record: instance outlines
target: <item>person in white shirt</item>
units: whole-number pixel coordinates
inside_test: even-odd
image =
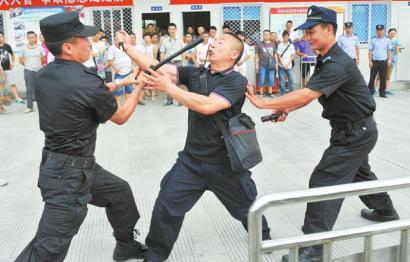
[[[118,47],[117,38],[116,36],[114,39],[115,44],[109,48],[107,57],[108,63],[111,68],[114,75],[114,80],[119,79],[123,79],[131,73],[132,69],[132,61],[124,51],[116,47],[116,44]],[[133,89],[132,85],[128,85],[113,92],[113,94],[119,104],[121,101],[121,97],[125,92],[125,99],[128,99],[128,96],[132,93]]]
[[[208,43],[209,37],[209,33],[206,31],[202,33],[203,42],[196,47],[194,51],[195,58],[196,62],[196,64],[198,67],[203,66],[207,67],[209,65],[209,61],[207,61],[207,55],[210,44]]]
[[[90,43],[91,41],[90,48],[91,48],[90,57],[87,61],[82,64],[87,67],[93,71],[93,72],[98,73],[98,64],[97,60],[100,56],[100,51],[103,58],[104,52],[104,44],[100,39],[100,33],[97,33],[96,35],[92,37]]]
[[[132,32],[128,35],[130,36],[131,44],[133,47],[137,48],[138,44],[137,42],[137,38],[135,33]]]
[[[176,37],[177,28],[175,24],[171,22],[168,26],[168,31],[169,37],[164,37],[162,41],[161,43],[160,41],[160,58],[161,62],[163,60],[172,54],[180,50],[184,45],[184,43]],[[176,66],[180,66],[181,64],[182,59],[182,55],[174,58],[170,63]],[[165,106],[169,106],[173,104],[173,99],[171,96],[167,95],[167,102],[163,105]]]
[[[195,66],[195,58],[194,51],[195,50],[192,49],[188,50],[182,54],[182,66]],[[184,42],[185,46],[189,44],[193,41],[193,35],[190,33],[186,33],[184,38]]]
[[[289,86],[289,90],[291,93],[294,89],[294,83],[292,67],[295,51],[294,45],[289,40],[289,35],[287,31],[284,31],[282,34],[283,41],[278,45],[278,49],[279,71],[279,86],[281,95],[286,95],[285,80],[285,74],[287,77]]]
[[[244,47],[241,59],[238,62],[235,67],[235,71],[241,73],[245,78],[247,74],[247,62],[250,58],[250,53],[249,46],[245,41],[245,36],[243,31],[239,31],[238,30],[237,35],[243,42],[244,43]]]
[[[283,32],[287,32],[289,36],[289,37],[288,41],[293,44],[293,43],[299,41],[297,40],[301,40],[298,37],[297,38],[293,29],[293,22],[292,20],[288,20],[285,25],[285,27],[283,31],[280,30],[279,33],[280,36]],[[284,41],[283,37],[278,41],[282,42]]]
[[[158,51],[158,47],[153,44],[152,42],[152,38],[151,34],[147,33],[144,33],[143,37],[143,41],[144,41],[143,45],[137,45],[136,48],[139,51],[152,58],[156,59]],[[155,90],[151,90],[151,91],[148,95],[152,96],[151,97],[151,101],[156,101],[156,92]],[[141,91],[141,95],[140,99],[139,104],[144,105],[143,99],[145,94],[144,95],[144,91]]]
[[[217,28],[214,26],[210,26],[209,31],[209,37],[210,35],[209,41],[208,41],[210,45],[214,42],[217,37]]]

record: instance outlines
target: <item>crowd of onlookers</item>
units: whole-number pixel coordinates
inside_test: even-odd
[[[280,34],[264,29],[261,42],[255,42],[246,36],[243,31],[231,32],[229,25],[223,25],[222,33],[230,32],[236,34],[244,43],[244,53],[234,69],[246,77],[248,73],[254,71],[247,68],[251,57],[250,46],[254,45],[254,63],[256,79],[256,92],[262,96],[282,95],[295,89],[294,65],[296,56],[300,57],[300,69],[301,85],[305,87],[317,58],[317,54],[310,48],[305,30],[302,37],[295,37],[293,31],[293,22],[288,20]],[[194,48],[171,60],[170,63],[177,65],[208,66],[207,55],[209,46],[213,43],[218,35],[218,28],[212,25],[207,29],[203,26],[194,27],[188,26],[180,40],[175,23],[170,23],[166,28],[157,27],[153,24],[147,24],[141,35],[130,33],[131,40],[136,49],[160,61],[202,36],[203,42]],[[26,100],[21,99],[16,86],[16,77],[13,69],[17,60],[13,50],[5,41],[4,34],[0,31],[0,57],[1,63],[0,88],[0,113],[4,113],[5,109],[2,103],[10,91],[16,103],[27,104],[24,113],[33,112],[34,91],[31,83],[36,72],[55,59],[48,50],[41,35],[37,36],[36,32],[30,31],[27,34],[27,42],[19,52],[18,62],[24,66],[24,77],[26,88]],[[384,97],[392,94],[389,89],[391,85],[391,74],[396,63],[399,50],[399,41],[395,38],[396,30],[391,27],[386,38],[384,25],[377,25],[376,30],[377,34],[369,42],[369,65],[370,71],[369,90],[375,94],[375,88],[380,87],[379,96]],[[92,51],[90,59],[84,64],[108,82],[117,79],[123,78],[130,74],[135,66],[129,57],[115,45],[116,38],[110,43],[103,30],[89,40]],[[353,26],[352,22],[345,22],[344,27],[344,34],[338,38],[338,44],[353,59],[356,64],[360,63],[360,40],[353,32]],[[133,90],[133,86],[126,86],[112,93],[120,104]],[[157,92],[148,90],[141,94],[139,103],[144,106],[146,99],[156,101]],[[168,97],[165,105],[173,105],[172,97]]]

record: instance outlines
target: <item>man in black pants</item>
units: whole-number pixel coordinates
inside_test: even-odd
[[[98,75],[81,64],[90,58],[90,44],[87,37],[95,35],[98,31],[97,27],[82,25],[77,12],[66,12],[50,16],[40,21],[40,28],[48,48],[56,58],[55,61],[37,73],[34,83],[39,112],[40,128],[45,134],[45,145],[43,150],[38,183],[45,205],[35,237],[15,260],[19,262],[58,262],[64,260],[73,237],[78,231],[87,213],[87,204],[105,208],[108,220],[113,228],[115,238],[117,242],[113,257],[115,261],[124,261],[130,258],[144,258],[144,247],[135,239],[134,227],[140,216],[129,184],[125,181],[106,170],[96,163],[94,156],[96,141],[96,131],[100,123],[110,120],[118,124],[125,123],[136,107],[143,84],[138,84],[127,102],[122,106],[118,106],[111,92],[120,86],[135,83],[136,72],[128,77],[106,85]]]
[[[252,87],[248,86],[247,96],[254,105],[259,108],[269,108],[283,114],[278,121],[285,121],[288,112],[302,107],[318,98],[324,109],[322,116],[330,121],[332,129],[329,147],[325,151],[321,160],[312,173],[309,184],[309,188],[365,181],[378,180],[368,164],[368,155],[376,144],[378,133],[373,114],[376,104],[358,68],[352,59],[338,46],[335,37],[337,27],[335,11],[321,7],[311,6],[308,10],[307,22],[296,29],[306,29],[307,39],[312,49],[320,52],[314,73],[305,88],[271,100],[259,100],[253,93]],[[307,234],[332,230],[342,205],[343,199],[336,200],[308,203],[302,231]],[[399,218],[390,198],[386,193],[369,195],[359,197],[369,209],[362,209],[361,217],[375,221],[386,221],[395,220]],[[300,248],[299,261],[322,261],[322,246]],[[282,261],[288,261],[288,257],[284,256]]]
[[[233,71],[233,67],[241,57],[243,50],[243,43],[235,34],[225,33],[214,41],[209,50],[210,68],[180,67],[169,65],[162,66],[158,73],[150,70],[152,77],[146,75],[148,84],[154,88],[166,93],[185,106],[189,108],[188,131],[185,147],[179,154],[177,161],[170,171],[166,174],[161,183],[161,188],[154,207],[149,234],[146,239],[148,249],[145,261],[157,262],[165,260],[170,254],[180,231],[185,215],[194,205],[206,190],[210,190],[217,196],[233,217],[242,222],[243,226],[247,229],[247,214],[250,206],[257,196],[256,186],[251,177],[251,173],[248,169],[241,172],[233,172],[230,166],[230,162],[221,132],[213,117],[217,117],[226,125],[228,119],[240,113],[245,99],[247,80],[237,72]],[[144,70],[158,62],[131,48],[128,43],[127,36],[124,32],[124,45],[126,53]],[[269,239],[270,230],[264,217],[263,220],[263,239]],[[204,77],[210,92],[205,92],[199,77]],[[183,84],[188,87],[188,91],[178,88],[176,84]]]
[[[385,37],[385,31],[383,25],[376,25],[376,36],[371,39],[369,43],[369,51],[368,55],[369,59],[369,67],[371,71],[370,78],[368,86],[373,95],[375,91],[374,85],[377,74],[379,74],[380,83],[379,92],[379,96],[383,98],[387,98],[386,91],[386,81],[388,65],[389,67],[392,63],[391,42],[389,38]]]

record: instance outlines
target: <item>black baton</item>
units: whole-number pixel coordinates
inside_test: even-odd
[[[174,53],[155,65],[150,66],[150,70],[151,68],[154,72],[155,71],[161,67],[163,65],[169,63],[173,59],[178,56],[187,51],[195,47],[201,43],[203,42],[203,41],[202,37],[198,37],[196,40],[187,45],[183,48]],[[150,73],[148,72],[144,72],[148,74]]]
[[[277,121],[277,119],[283,114],[281,113],[275,113],[277,114],[265,115],[267,116],[262,116],[261,119],[262,122],[273,121]]]

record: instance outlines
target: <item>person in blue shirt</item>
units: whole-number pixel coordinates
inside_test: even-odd
[[[379,74],[380,80],[379,96],[383,98],[387,98],[386,91],[386,86],[387,68],[391,65],[392,61],[391,50],[391,41],[385,37],[384,25],[376,25],[376,36],[371,39],[369,43],[369,51],[368,55],[369,59],[369,67],[371,71],[370,75],[370,79],[368,87],[373,95],[375,91],[374,85],[377,74]]]
[[[359,61],[360,56],[359,49],[360,41],[358,37],[354,34],[353,33],[353,23],[351,22],[347,22],[344,24],[345,28],[345,34],[341,35],[338,39],[338,43],[342,50],[348,54],[354,61],[358,66],[360,59]]]
[[[315,65],[316,60],[316,56],[317,56],[314,51],[310,48],[310,45],[306,38],[306,32],[307,31],[303,30],[303,38],[297,42],[295,44],[296,48],[296,52],[301,58],[301,75],[302,79],[303,87],[305,87],[307,83],[307,76],[310,75],[310,67]]]

